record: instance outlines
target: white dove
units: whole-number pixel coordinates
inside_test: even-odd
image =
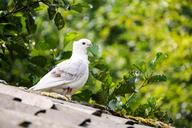
[[[44,76],[42,77],[38,83],[29,89],[30,90],[35,90],[44,91],[55,92],[64,95],[71,95],[82,87],[83,87],[87,80],[89,75],[89,67],[88,69],[89,64],[87,52],[87,48],[90,47],[91,47],[92,44],[90,40],[86,39],[81,39],[77,41],[74,41],[73,46],[72,56],[69,59],[62,62],[56,65],[56,67],[54,68]]]

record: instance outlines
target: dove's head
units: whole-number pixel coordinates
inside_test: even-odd
[[[77,41],[74,41],[73,46],[73,54],[83,55],[87,55],[87,48],[91,47],[92,45],[91,41],[87,39],[81,39]]]
[[[73,44],[73,47],[75,47],[79,49],[85,49],[86,51],[87,48],[92,46],[92,44],[90,40],[86,39],[81,39],[77,41],[76,40]]]

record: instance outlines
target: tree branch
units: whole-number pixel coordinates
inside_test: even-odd
[[[5,18],[10,15],[24,10],[30,7],[31,6],[32,6],[42,1],[36,1],[30,4],[17,9],[16,10],[14,9],[10,12],[9,12],[2,16],[0,16],[0,20],[4,18]],[[45,4],[47,3],[41,2]]]

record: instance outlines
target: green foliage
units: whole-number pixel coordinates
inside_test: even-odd
[[[62,39],[61,37],[59,41],[55,39],[58,38],[59,31],[65,26],[65,22],[62,14],[63,10],[69,11],[69,7],[74,4],[66,1],[40,1],[34,0],[26,1],[28,0],[22,1],[4,0],[1,1],[0,12],[0,54],[0,65],[1,69],[0,74],[1,78],[19,86],[25,86],[29,87],[34,84],[33,81],[37,82],[40,77],[44,74],[55,64],[55,60],[67,59],[71,55],[71,51],[62,51],[63,48]],[[55,25],[58,30],[55,30],[54,25],[50,24],[51,27],[43,26],[44,22],[49,18],[50,20],[54,20]],[[52,37],[50,35],[54,28],[55,33]],[[59,47],[58,42],[61,42]],[[46,31],[41,31],[45,29],[46,27]],[[11,74],[7,74],[8,71]],[[68,41],[72,41],[71,39]]]
[[[142,116],[142,117],[158,119],[163,121],[172,123],[171,116],[173,119],[173,125],[180,127],[190,127],[192,110],[191,100],[192,94],[191,89],[192,73],[192,50],[191,46],[192,36],[191,12],[192,5],[191,1],[185,0],[181,1],[177,0],[151,0],[147,1],[139,0],[122,0],[118,1],[110,0],[89,1],[71,0],[25,0],[21,1],[17,0],[0,0],[0,78],[5,80],[9,83],[14,85],[30,87],[36,83],[49,69],[57,63],[71,56],[72,41],[85,37],[93,41],[94,45],[89,51],[90,57],[90,76],[88,81],[82,90],[73,95],[74,100],[87,102],[92,104],[97,103],[102,104],[113,110],[126,115]]]
[[[135,92],[135,84],[136,76],[132,76],[128,77],[124,76],[123,80],[122,80],[117,84],[115,89],[114,90],[112,95],[115,96],[123,96],[128,93],[132,93]]]
[[[64,27],[65,23],[63,18],[59,12],[58,12],[55,17],[54,22],[55,20],[55,25],[57,26],[58,30],[62,29]]]
[[[157,53],[155,58],[151,61],[150,66],[150,67],[154,69],[155,68],[157,64],[161,63],[163,60],[167,58],[167,54],[164,54],[160,52],[158,53]]]
[[[167,79],[165,75],[154,75],[152,76],[148,79],[148,83],[152,83],[157,82],[166,81]]]
[[[48,7],[48,12],[49,18],[51,21],[54,17],[56,13],[56,7],[53,5],[52,5]]]
[[[147,99],[147,103],[143,104],[138,106],[134,112],[134,115],[137,116],[142,116],[148,118],[153,118],[157,117],[160,120],[168,123],[172,123],[172,120],[168,114],[164,112],[162,112],[160,106],[157,105],[156,100],[154,97],[151,97]]]

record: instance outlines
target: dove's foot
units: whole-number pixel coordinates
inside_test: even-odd
[[[46,96],[57,99],[65,100],[66,101],[70,101],[71,99],[71,97],[66,95],[62,95],[57,93],[51,92],[40,92],[41,95]]]

